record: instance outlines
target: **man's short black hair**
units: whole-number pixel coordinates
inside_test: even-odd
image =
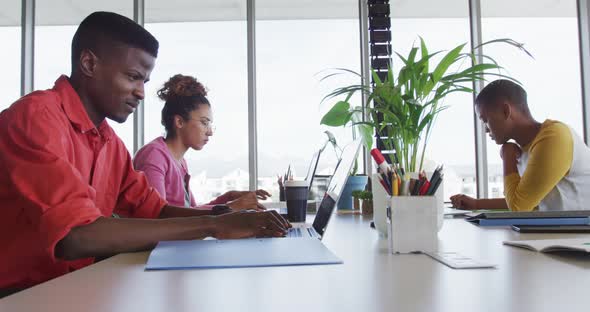
[[[78,63],[81,53],[84,49],[88,49],[100,57],[103,50],[110,48],[107,45],[115,42],[122,43],[145,51],[155,57],[157,57],[159,43],[149,32],[129,18],[112,12],[94,12],[85,18],[79,26],[72,40],[72,49],[71,53],[72,71],[74,71]]]
[[[520,85],[510,80],[504,79],[499,79],[490,83],[480,91],[475,100],[476,105],[482,105],[489,106],[498,104],[500,100],[505,100],[511,103],[512,105],[523,113],[530,114],[527,101],[527,93]]]

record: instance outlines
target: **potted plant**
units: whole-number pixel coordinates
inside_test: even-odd
[[[373,195],[371,191],[362,191],[360,195],[360,199],[362,200],[361,210],[361,214],[364,215],[368,215],[373,213]]]
[[[373,213],[372,196],[373,196],[371,191],[361,190],[353,190],[352,194],[354,205],[354,210],[359,210],[362,215],[367,215]]]
[[[395,154],[389,154],[390,162],[399,164],[407,172],[418,172],[422,170],[428,140],[438,114],[446,108],[442,103],[447,95],[457,92],[473,92],[470,85],[476,81],[482,81],[488,76],[511,78],[504,75],[499,71],[503,68],[489,56],[483,54],[484,63],[475,64],[476,52],[464,52],[466,44],[459,45],[449,51],[436,63],[436,59],[442,55],[443,51],[429,53],[425,42],[420,36],[420,46],[412,48],[406,57],[396,53],[403,65],[396,74],[390,62],[386,78],[382,80],[373,69],[372,74],[376,86],[370,87],[359,84],[337,88],[323,98],[322,102],[344,96],[344,99],[337,100],[321,120],[321,124],[334,127],[350,126],[359,132],[366,147],[371,148],[374,134],[380,137],[387,150],[395,151]],[[366,93],[367,101],[364,106],[367,112],[368,119],[363,121],[363,105],[351,105],[350,100],[357,92]],[[521,44],[509,39],[497,39],[481,44],[507,44],[515,47],[530,55]],[[361,77],[359,73],[346,69],[337,69],[335,73],[325,76],[322,80],[340,74],[352,74]]]
[[[353,210],[360,210],[361,203],[360,205],[360,203],[363,198],[363,190],[353,190],[351,193],[351,195],[353,199]]]

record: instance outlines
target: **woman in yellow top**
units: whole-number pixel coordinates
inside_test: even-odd
[[[515,211],[530,211],[538,207],[539,210],[581,210],[590,208],[590,150],[579,136],[567,125],[558,121],[546,120],[542,123],[535,121],[528,108],[526,91],[520,85],[508,80],[495,80],[480,92],[475,101],[475,109],[487,132],[496,143],[502,146],[500,153],[503,161],[504,181],[504,198],[492,199],[475,199],[462,194],[451,196],[453,207],[464,209],[509,209]]]

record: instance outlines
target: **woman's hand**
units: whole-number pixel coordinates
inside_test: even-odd
[[[227,203],[227,206],[231,208],[233,211],[248,210],[253,210],[260,211],[265,210],[264,206],[258,203],[258,199],[255,192],[244,192],[245,194],[238,198]]]
[[[246,191],[230,191],[226,192],[223,196],[227,197],[229,201],[235,200],[245,195],[250,193],[254,193],[257,198],[261,200],[264,200],[271,196],[271,194],[265,190],[261,189],[259,189],[254,192]]]

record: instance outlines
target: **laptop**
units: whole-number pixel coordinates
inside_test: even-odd
[[[309,194],[317,168],[319,161],[320,155],[323,150],[320,149],[314,153],[310,162],[305,179],[308,183],[307,182],[308,190],[308,197],[309,199]],[[286,201],[280,202],[265,202],[261,203],[266,209],[271,210],[277,210],[281,215],[286,216],[287,214]]]
[[[357,156],[360,145],[360,140],[355,140],[347,145],[342,152],[342,156],[336,168],[325,193],[314,220],[313,224],[297,223],[293,223],[293,228],[289,229],[286,237],[291,238],[316,238],[321,240],[324,234],[335,207],[341,195],[348,178],[351,169]]]

